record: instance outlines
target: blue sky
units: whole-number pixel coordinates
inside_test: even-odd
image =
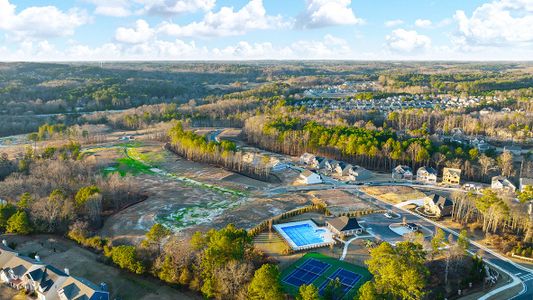
[[[437,1],[407,0],[186,0],[79,0],[68,1],[48,0],[0,0],[0,61],[26,60],[41,61],[86,60],[213,60],[266,59],[344,59],[367,60],[532,60],[533,54],[533,0],[495,0],[491,1],[469,0],[441,0]]]

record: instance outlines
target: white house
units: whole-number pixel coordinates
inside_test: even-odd
[[[41,262],[38,256],[33,259],[20,255],[8,246],[4,239],[0,245],[0,282],[18,290],[25,290],[30,293],[35,293],[38,300],[71,300],[75,299],[98,300],[109,300],[109,292],[101,286],[100,287],[82,278],[78,278],[70,276],[68,269],[60,270],[52,266]]]
[[[434,169],[430,167],[420,167],[417,171],[417,181],[422,182],[435,184],[437,181],[437,171]]]
[[[330,172],[334,172],[336,168],[339,164],[340,162],[336,160],[332,159],[326,159],[324,162],[324,169]]]
[[[309,153],[305,153],[300,156],[300,163],[302,164],[311,165],[315,158],[315,155]]]
[[[501,190],[514,193],[516,190],[516,186],[506,178],[502,176],[493,176],[491,182],[491,188],[495,190]]]
[[[357,165],[354,165],[349,171],[350,180],[356,181],[365,180],[371,178],[373,175],[373,173],[366,169]]]
[[[335,171],[338,175],[345,176],[349,175],[351,170],[352,170],[352,165],[341,161],[341,162],[338,163],[335,169]]]
[[[413,173],[412,169],[408,166],[403,165],[399,165],[393,169],[392,174],[392,178],[396,180],[401,180],[399,179],[408,180],[412,180],[413,178]]]
[[[431,213],[438,217],[441,217],[451,215],[453,207],[453,201],[445,197],[436,194],[432,194],[424,198],[424,208],[426,211]]]
[[[304,170],[299,176],[302,181],[307,184],[317,184],[322,183],[322,179],[320,175],[316,173],[309,170]]]

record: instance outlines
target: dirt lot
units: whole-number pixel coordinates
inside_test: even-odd
[[[369,186],[361,188],[363,191],[382,200],[390,203],[395,204],[405,201],[424,198],[427,195],[413,188],[406,186]]]
[[[353,212],[360,211],[366,211],[378,209],[380,208],[373,204],[362,200],[352,193],[348,191],[336,190],[320,190],[318,191],[313,191],[309,193],[313,198],[321,203],[324,203],[333,215],[339,215],[343,213]]]
[[[148,197],[145,201],[125,209],[106,219],[100,234],[110,238],[115,242],[129,242],[138,243],[148,229],[155,223],[161,223],[183,234],[189,234],[197,230],[222,227],[230,223],[246,229],[251,228],[261,221],[291,209],[310,204],[310,196],[301,194],[281,194],[274,197],[266,197],[264,192],[280,185],[263,182],[213,166],[185,160],[164,149],[162,143],[138,139],[133,142],[111,143],[95,146],[84,151],[86,160],[94,159],[101,167],[105,174],[117,172],[123,176],[130,176]]]
[[[15,250],[23,255],[27,255],[31,253],[38,253],[42,261],[52,265],[60,269],[68,268],[71,275],[85,278],[96,284],[103,282],[108,284],[111,294],[111,298],[148,300],[163,299],[202,299],[197,296],[192,294],[182,292],[165,285],[154,279],[147,277],[137,276],[101,262],[96,254],[85,249],[78,247],[74,242],[58,237],[50,235],[17,236],[11,235],[2,235],[1,237],[9,242],[15,242],[17,245]]]

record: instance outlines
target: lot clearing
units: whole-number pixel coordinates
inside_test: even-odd
[[[313,202],[319,203],[325,205],[331,214],[337,216],[345,214],[368,212],[375,211],[380,209],[379,207],[367,201],[361,199],[352,193],[352,192],[340,190],[320,190],[318,191],[313,191],[308,193],[313,197]]]
[[[411,200],[424,198],[427,195],[411,187],[405,186],[367,186],[361,188],[362,191],[371,195],[383,201],[393,204],[397,204],[402,202]]]
[[[56,236],[48,235],[17,236],[15,235],[2,235],[9,243],[14,242],[16,246],[15,250],[24,255],[28,255],[32,253],[38,253],[42,261],[52,265],[60,269],[68,268],[71,275],[85,278],[96,284],[104,282],[108,285],[111,295],[110,299],[122,299],[126,300],[131,299],[147,300],[164,299],[201,299],[200,297],[188,292],[183,292],[172,288],[152,278],[138,276],[119,269],[113,266],[101,262],[98,255],[78,246],[73,242]],[[4,295],[3,291],[0,295]]]
[[[119,143],[115,142],[84,149],[85,159],[94,161],[102,170],[103,174],[107,176],[113,173],[130,177],[138,188],[149,197],[142,202],[129,207],[107,218],[100,234],[120,243],[129,242],[138,243],[153,224],[160,223],[171,229],[176,233],[189,234],[194,231],[225,227],[229,222],[248,230],[263,220],[291,209],[310,204],[310,196],[294,194],[271,197],[263,196],[265,191],[277,186],[273,184],[260,181],[217,167],[186,160],[164,149],[163,143],[138,139],[134,142]]]

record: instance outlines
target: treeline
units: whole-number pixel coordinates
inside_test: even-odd
[[[407,163],[415,165],[427,164],[431,160],[431,155],[434,151],[434,147],[430,140],[422,138],[400,139],[392,131],[384,130],[373,130],[362,127],[355,127],[337,126],[329,127],[313,122],[303,122],[298,119],[271,119],[264,117],[255,117],[247,120],[244,129],[247,139],[252,143],[275,152],[279,152],[291,155],[301,155],[304,151],[359,164],[365,167],[380,170],[387,170],[399,163]]]
[[[533,84],[533,76],[526,74],[517,74],[493,72],[483,71],[485,72],[465,73],[450,73],[428,74],[415,72],[409,73],[399,73],[383,74],[379,76],[379,80],[386,88],[393,89],[401,89],[411,87],[427,88],[427,92],[450,93],[465,93],[469,95],[482,95],[495,90],[512,90],[528,88]]]
[[[79,110],[84,111],[90,111],[100,109],[118,109],[150,104],[174,102],[185,102],[190,99],[201,98],[211,94],[222,94],[226,92],[219,90],[211,90],[206,86],[210,84],[230,84],[238,80],[254,81],[262,75],[259,67],[243,69],[214,66],[211,71],[207,71],[205,64],[155,64],[111,63],[101,67],[95,64],[10,63],[3,64],[0,74],[0,81],[4,82],[0,88],[0,114],[11,115],[21,115],[27,113],[61,113]]]
[[[114,174],[104,179],[96,166],[85,161],[80,161],[81,156],[79,143],[71,142],[62,146],[46,147],[37,153],[31,147],[27,147],[25,152],[10,162],[12,171],[0,184],[0,198],[5,200],[27,215],[32,232],[65,233],[71,223],[77,220],[86,220],[94,228],[100,228],[103,215],[117,211],[129,204],[143,199],[143,194],[127,179]]]
[[[206,136],[199,135],[191,131],[184,130],[181,122],[176,122],[174,126],[170,129],[168,133],[170,140],[170,149],[177,154],[190,160],[217,165],[242,174],[262,180],[270,180],[270,166],[265,162],[260,161],[255,164],[243,160],[244,152],[238,151],[235,143],[230,141],[223,140],[219,142],[215,141],[208,141]]]
[[[522,112],[512,112],[504,114],[495,113],[484,115],[476,115],[437,110],[410,109],[398,111],[390,112],[387,116],[386,122],[387,126],[398,131],[413,131],[425,127],[427,135],[436,133],[450,135],[458,129],[464,134],[473,136],[478,135],[491,137],[504,140],[512,139],[523,140],[533,137],[533,122],[528,113]]]
[[[219,230],[212,229],[205,233],[197,232],[190,238],[185,240],[172,235],[170,231],[160,224],[156,224],[147,232],[144,240],[138,246],[128,245],[113,245],[106,240],[92,234],[87,228],[87,224],[78,221],[70,229],[69,236],[81,244],[103,253],[110,263],[135,274],[149,274],[173,286],[194,291],[202,294],[205,298],[226,300],[243,299],[260,299],[281,300],[285,298],[280,282],[280,273],[276,265],[271,264],[265,255],[253,247],[252,238],[245,229],[239,229],[230,224]]]
[[[533,244],[533,222],[527,212],[527,203],[515,202],[514,197],[506,196],[489,189],[485,189],[482,195],[468,194],[454,194],[454,204],[452,216],[454,220],[463,224],[469,224],[473,228],[477,228],[481,230],[486,234],[497,234],[507,236],[522,236],[527,246]],[[517,240],[514,245],[510,245],[511,248],[516,245]],[[504,252],[511,250],[507,249]]]

